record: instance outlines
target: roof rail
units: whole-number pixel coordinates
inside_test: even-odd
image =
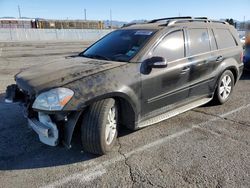
[[[196,17],[198,18],[187,19],[177,20],[171,20],[165,24],[167,25],[165,26],[169,26],[177,23],[190,22],[199,22],[212,23],[216,23],[229,24],[228,22],[215,20],[210,20],[204,17],[199,17],[201,18]]]
[[[165,23],[160,25],[161,26],[169,26],[173,25],[177,23],[190,22],[199,22],[212,23],[216,23],[229,24],[229,23],[225,21],[215,20],[211,20],[206,17],[193,17],[188,16],[184,17],[174,17],[162,18],[156,19],[146,22],[142,23],[144,24],[151,23],[156,23],[162,21],[166,21]],[[130,25],[142,24],[140,23],[128,23],[123,25],[122,28],[132,26]]]
[[[167,21],[171,20],[186,19],[192,19],[192,17],[188,16],[184,17],[171,17],[165,18],[155,19],[148,22],[146,23],[156,23],[157,22],[166,20]]]
[[[225,21],[215,20],[210,20],[210,22],[218,23],[229,24],[229,23]]]
[[[128,24],[123,24],[123,26],[121,28],[129,27],[130,26],[138,24],[136,23],[126,23]]]
[[[189,22],[203,22],[207,23],[211,21],[207,19],[183,19],[181,20],[173,20],[168,22],[167,25],[168,26],[178,23]]]
[[[206,17],[194,17],[194,19],[201,19],[208,20],[208,18]]]

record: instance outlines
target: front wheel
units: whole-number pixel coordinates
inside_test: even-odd
[[[99,101],[91,105],[83,117],[83,121],[81,127],[81,136],[83,148],[85,151],[96,154],[104,154],[111,150],[116,141],[117,135],[118,110],[117,105],[114,99],[105,99],[100,101]]]
[[[223,104],[224,103],[228,100],[233,90],[234,86],[234,77],[233,73],[229,70],[226,70],[221,76],[218,82],[216,90],[214,96],[214,101],[219,104]]]

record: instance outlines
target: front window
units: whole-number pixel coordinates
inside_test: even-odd
[[[183,31],[181,30],[177,31],[172,32],[166,36],[154,50],[153,52],[153,56],[159,56],[163,57],[169,62],[174,61],[178,59],[184,58],[185,54],[184,45],[184,40]]]
[[[90,47],[84,52],[79,55],[90,58],[99,59],[103,59],[113,61],[119,61],[126,62],[130,61],[153,35],[155,32],[155,30],[144,30],[133,29],[129,30],[119,30],[112,32]]]

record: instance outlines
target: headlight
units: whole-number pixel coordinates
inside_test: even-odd
[[[65,105],[67,104],[74,94],[75,93],[71,90],[66,88],[55,88],[57,89],[52,89],[46,92],[44,92],[39,95],[38,95],[33,104],[32,108],[41,110],[56,111],[62,110]]]

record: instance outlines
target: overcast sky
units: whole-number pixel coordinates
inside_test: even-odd
[[[199,0],[184,0],[186,1],[174,0],[170,1],[166,0],[0,0],[0,17],[9,16],[14,17],[18,17],[18,5],[20,5],[21,13],[22,17],[29,17],[36,18],[36,17],[52,19],[84,19],[84,9],[87,9],[87,19],[96,20],[106,20],[110,19],[110,8],[112,11],[113,20],[128,21],[143,19],[150,19],[163,17],[178,16],[178,15],[185,16],[204,16],[215,19],[226,18],[232,18],[241,21],[245,18],[246,20],[250,20],[250,0]]]

